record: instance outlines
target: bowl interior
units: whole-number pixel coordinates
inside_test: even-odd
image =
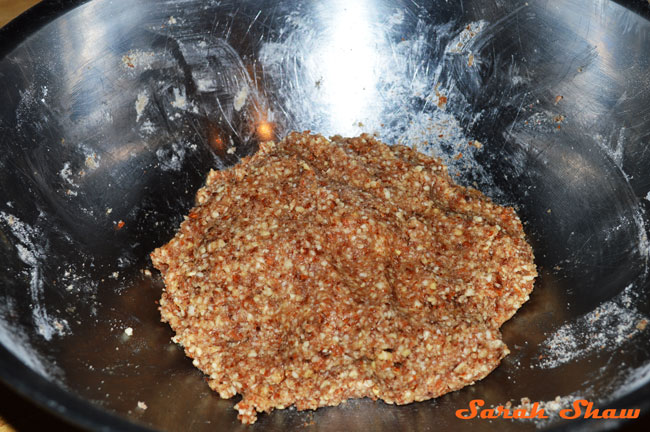
[[[16,32],[20,21],[0,32],[9,42],[0,60],[0,258],[0,325],[1,361],[15,368],[1,372],[5,380],[34,399],[86,425],[131,423],[166,430],[284,430],[313,422],[324,430],[406,430],[434,426],[512,431],[536,428],[527,421],[459,421],[454,413],[478,397],[495,406],[524,398],[570,404],[576,397],[627,408],[649,402],[650,341],[644,328],[649,312],[647,213],[650,202],[650,59],[650,21],[612,2],[433,1],[429,6],[384,0],[300,2],[166,0],[160,1],[94,0],[47,18],[52,6],[44,5],[30,12],[48,20],[27,37]],[[494,373],[472,386],[435,400],[399,407],[361,399],[313,412],[276,411],[247,428],[237,423],[233,400],[220,400],[171,339],[170,327],[160,322],[156,304],[163,285],[147,254],[171,238],[210,168],[226,168],[256,150],[259,140],[283,137],[289,130],[311,130],[325,135],[375,133],[387,143],[403,143],[443,158],[460,183],[476,187],[501,204],[514,206],[523,220],[541,275],[530,301],[502,329],[511,353]],[[542,427],[562,423],[553,415]]]

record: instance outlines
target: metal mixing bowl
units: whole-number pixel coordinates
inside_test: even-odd
[[[593,401],[599,407],[646,408],[650,400],[650,339],[644,325],[649,314],[648,247],[648,208],[650,197],[650,30],[648,2],[471,0],[430,2],[377,0],[302,2],[293,1],[95,0],[86,2],[54,1],[41,4],[0,31],[0,298],[0,376],[15,390],[77,424],[96,429],[135,430],[145,427],[167,430],[282,430],[311,425],[319,430],[532,430],[538,427],[604,428],[619,425],[618,421],[566,421],[553,417],[543,422],[457,419],[454,412],[478,397],[491,406],[528,399],[566,404],[579,397]],[[443,157],[460,183],[477,187],[499,203],[516,206],[532,243],[541,275],[531,299],[502,330],[512,352],[495,372],[474,385],[435,400],[398,407],[362,399],[308,413],[287,409],[262,416],[254,426],[239,425],[231,400],[220,400],[171,339],[172,331],[160,322],[156,303],[162,287],[157,272],[151,270],[148,253],[171,238],[210,167],[228,167],[255,150],[260,139],[280,137],[292,129],[347,135],[371,132],[390,143],[402,142]]]

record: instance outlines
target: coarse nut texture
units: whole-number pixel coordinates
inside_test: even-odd
[[[441,162],[404,146],[388,146],[365,134],[356,138],[324,137],[307,133],[291,133],[281,143],[262,143],[260,150],[229,170],[210,171],[205,186],[197,192],[196,204],[169,243],[151,253],[151,258],[164,277],[165,288],[160,301],[161,317],[176,333],[174,339],[209,378],[209,386],[225,399],[241,393],[243,399],[235,406],[243,423],[254,423],[258,413],[294,406],[299,410],[335,405],[349,398],[369,397],[398,405],[433,398],[478,381],[491,372],[508,352],[498,328],[527,300],[537,275],[532,249],[526,241],[521,222],[512,208],[498,206],[478,191],[455,185]]]

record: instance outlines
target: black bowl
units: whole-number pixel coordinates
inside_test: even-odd
[[[650,329],[644,329],[650,310],[648,211],[650,200],[650,26],[647,2],[533,1],[394,1],[384,0],[304,2],[291,1],[97,0],[86,2],[50,2],[38,6],[0,31],[0,258],[0,374],[5,382],[27,397],[82,426],[97,429],[133,430],[144,427],[168,430],[282,430],[312,423],[320,430],[409,430],[446,427],[456,430],[530,430],[536,427],[602,428],[620,424],[611,420],[566,420],[554,415],[544,421],[458,419],[454,412],[481,398],[491,407],[528,398],[555,413],[580,398],[593,402],[595,408],[647,408],[650,402]],[[479,188],[499,203],[514,206],[525,223],[541,275],[530,300],[502,330],[512,352],[494,373],[472,386],[432,401],[397,407],[362,399],[313,412],[275,411],[249,427],[238,424],[233,400],[221,400],[207,388],[202,375],[170,340],[172,331],[160,322],[156,303],[163,285],[147,254],[172,236],[209,169],[228,167],[255,150],[260,139],[282,136],[293,129],[351,136],[370,131],[389,143],[405,143],[442,157],[461,183]]]

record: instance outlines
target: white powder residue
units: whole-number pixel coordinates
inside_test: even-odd
[[[548,419],[544,419],[534,418],[530,419],[524,418],[517,419],[517,421],[528,422],[534,422],[537,428],[542,428],[558,420],[561,410],[571,408],[574,402],[581,399],[586,399],[588,398],[577,393],[573,393],[565,396],[556,396],[553,400],[545,401],[540,401],[532,400],[527,397],[521,398],[519,405],[514,405],[510,402],[508,402],[503,406],[512,412],[523,409],[530,414],[533,410],[533,404],[537,403],[537,412],[543,410]]]
[[[650,242],[647,235],[645,221],[640,208],[637,207],[632,215],[633,221],[636,227],[638,235],[637,246],[639,253],[643,257],[645,262],[644,273],[647,277],[650,271],[649,267],[650,261]]]
[[[100,167],[101,157],[94,150],[83,143],[78,145],[78,149],[82,152],[85,158],[84,161],[84,165],[91,171],[96,169]]]
[[[443,35],[449,35],[450,42],[441,48],[443,53],[460,52],[488,26],[486,21],[471,22],[459,29],[452,23],[433,25],[420,20],[415,27],[419,30],[397,40],[381,30],[363,29],[365,40],[343,59],[335,48],[322,48],[321,38],[307,18],[290,16],[283,30],[282,40],[266,42],[260,47],[259,58],[265,73],[279,87],[277,92],[285,98],[278,102],[291,122],[286,128],[296,130],[314,130],[324,134],[357,135],[361,132],[377,133],[380,139],[390,144],[399,143],[415,147],[422,152],[442,158],[452,174],[467,174],[481,181],[481,190],[496,199],[503,199],[503,194],[475,156],[481,151],[481,145],[472,145],[474,138],[467,135],[447,104],[460,94],[453,79],[445,75],[442,65],[431,63],[432,48],[430,40],[445,40]],[[323,68],[323,58],[352,63],[350,68],[358,71],[357,76],[344,77],[339,67]],[[383,110],[377,110],[375,105],[364,103],[368,99],[391,101]],[[397,14],[390,19],[396,24],[405,17]],[[344,37],[336,36],[332,42],[343,44]],[[297,52],[307,52],[304,58],[296,58]],[[305,69],[295,74],[296,65]],[[345,82],[344,91],[340,87],[339,82]]]
[[[85,264],[82,264],[79,268],[73,267],[71,263],[67,263],[57,269],[57,284],[64,286],[67,292],[75,294],[82,293],[87,298],[93,297],[97,292],[99,285],[99,281],[93,279],[88,273]]]
[[[238,92],[235,97],[233,101],[233,106],[236,111],[240,111],[241,109],[244,105],[248,96],[249,92],[249,90],[247,86],[243,86]]]
[[[14,216],[0,211],[0,220],[5,224],[16,240],[14,244],[20,259],[28,268],[27,272],[30,280],[29,285],[29,291],[32,302],[32,317],[39,334],[49,341],[55,335],[65,335],[69,330],[67,322],[50,317],[43,305],[41,299],[43,295],[44,285],[42,267],[46,257],[47,245],[40,232],[34,228],[24,223]]]
[[[397,9],[393,14],[388,17],[387,22],[388,26],[391,27],[402,24],[404,20],[405,16],[404,15],[404,11],[401,9]]]
[[[628,184],[631,180],[623,168],[624,155],[623,151],[628,140],[628,133],[626,127],[622,127],[617,133],[614,133],[607,139],[600,134],[593,135],[594,140],[600,149],[604,151],[618,169],[620,173]],[[646,223],[640,207],[636,206],[633,210],[631,217],[622,220],[620,225],[612,228],[612,230],[620,229],[633,223],[637,233],[637,242],[636,247],[640,255],[644,260],[644,273],[647,277],[650,273],[650,241],[647,235]],[[650,191],[645,198],[650,201]]]
[[[564,396],[556,396],[556,398],[550,401],[543,401],[539,403],[540,408],[543,408],[550,418],[552,416],[557,416],[561,410],[566,409],[572,406],[575,401],[580,399],[584,399],[584,397],[576,394]],[[522,400],[522,407],[526,401],[527,400]]]
[[[176,171],[181,171],[182,165],[186,152],[185,148],[183,146],[173,142],[171,149],[167,148],[160,148],[156,151],[156,155],[158,159],[160,165],[163,171],[167,171],[171,170]]]
[[[522,76],[518,75],[512,75],[511,77],[511,81],[514,86],[518,86],[528,82],[530,81],[526,78]]]
[[[173,107],[181,109],[185,109],[187,105],[187,101],[185,91],[186,90],[182,89],[173,88],[174,100],[170,103]]]
[[[626,127],[622,127],[618,132],[607,137],[605,137],[598,133],[592,136],[596,143],[607,155],[621,171],[625,176],[625,174],[622,170],[625,144],[627,143],[627,137],[628,133]]]
[[[72,172],[70,168],[70,162],[65,162],[62,169],[61,169],[59,173],[60,177],[70,185],[74,187],[78,187],[78,186],[74,181],[72,177]]]
[[[140,131],[144,133],[145,135],[149,135],[153,134],[156,130],[156,129],[155,125],[149,120],[145,120],[140,127]]]
[[[147,70],[151,70],[153,64],[156,60],[156,56],[154,52],[137,50],[129,50],[122,58],[122,65],[128,70],[138,71],[139,72]]]
[[[141,116],[149,101],[149,98],[146,92],[147,91],[141,91],[138,95],[135,103],[136,115],[136,122],[138,122]]]
[[[127,268],[128,267],[132,264],[133,264],[131,258],[130,258],[126,256],[120,256],[122,257],[118,257],[116,261],[117,263],[118,268],[123,269]]]
[[[632,369],[626,377],[621,382],[617,384],[616,388],[610,396],[610,400],[615,400],[635,391],[640,388],[646,385],[650,382],[650,361],[637,368]]]
[[[557,126],[562,124],[567,119],[563,116],[552,112],[548,110],[540,110],[521,120],[520,126],[540,133],[557,133],[558,131]],[[527,144],[524,148],[528,149]]]
[[[27,122],[31,122],[33,113],[40,109],[39,106],[46,103],[46,97],[48,93],[47,87],[45,86],[38,88],[31,84],[23,90],[19,90],[20,97],[20,101],[16,110],[17,129],[21,130],[23,125]]]
[[[66,194],[70,196],[77,196],[78,194],[77,190],[80,186],[74,182],[73,175],[72,171],[70,167],[71,166],[70,162],[65,162],[62,168],[59,172],[59,176],[68,184],[69,188],[66,190]]]
[[[90,169],[92,170],[98,168],[99,166],[100,157],[95,153],[94,152],[91,154],[86,156],[85,162],[85,166]]]
[[[479,173],[481,178],[488,178],[488,174],[481,165],[476,163],[473,159],[473,155],[480,150],[482,144],[466,136],[460,124],[454,116],[444,111],[434,111],[430,113],[421,112],[416,116],[406,129],[397,139],[397,144],[409,145],[425,154],[436,157],[445,157],[444,161],[452,174],[461,171],[466,164],[471,164],[473,173]],[[455,155],[463,155],[458,158],[450,157],[450,149],[455,149]]]
[[[480,33],[481,33],[488,23],[484,20],[480,20],[469,24],[448,44],[445,50],[445,53],[468,53],[470,50],[472,40]]]
[[[640,324],[647,318],[633,307],[633,285],[629,285],[613,299],[602,304],[592,311],[562,326],[544,340],[541,345],[543,357],[538,361],[537,366],[543,369],[555,368],[596,352],[613,351],[619,348],[626,340],[642,331]]]
[[[620,231],[627,232],[632,232],[636,231],[637,235],[636,249],[645,262],[644,273],[648,275],[648,266],[650,259],[650,246],[646,232],[643,216],[640,208],[637,207],[632,210],[631,214],[625,214],[618,216],[618,224],[614,224],[602,231],[605,233],[605,241],[611,241]]]
[[[211,78],[200,77],[202,78],[196,78],[195,82],[197,86],[197,89],[201,92],[212,92],[216,90],[217,88],[217,84],[215,80]]]
[[[476,141],[466,134],[458,120],[451,112],[446,110],[447,101],[454,97],[453,88],[454,83],[450,83],[450,89],[442,88],[439,81],[442,72],[440,66],[433,68],[427,73],[412,74],[411,70],[418,69],[419,65],[425,63],[428,53],[429,34],[416,34],[411,38],[402,40],[393,47],[393,56],[382,68],[380,84],[384,99],[394,101],[394,109],[383,113],[375,122],[406,125],[400,133],[392,136],[385,133],[382,137],[388,141],[411,146],[426,154],[437,157],[441,157],[452,175],[468,170],[487,182],[482,186],[482,190],[494,198],[501,195],[500,191],[489,179],[491,178],[481,163],[476,162],[475,155],[481,150],[482,144],[470,145]],[[445,52],[452,52],[459,42],[468,43],[469,39],[476,37],[487,25],[487,21],[478,21],[467,24],[461,34],[447,44]],[[442,34],[451,32],[452,28],[448,26],[436,27],[427,27],[422,31],[432,33],[438,31]],[[412,102],[418,100],[425,108],[414,109]]]

